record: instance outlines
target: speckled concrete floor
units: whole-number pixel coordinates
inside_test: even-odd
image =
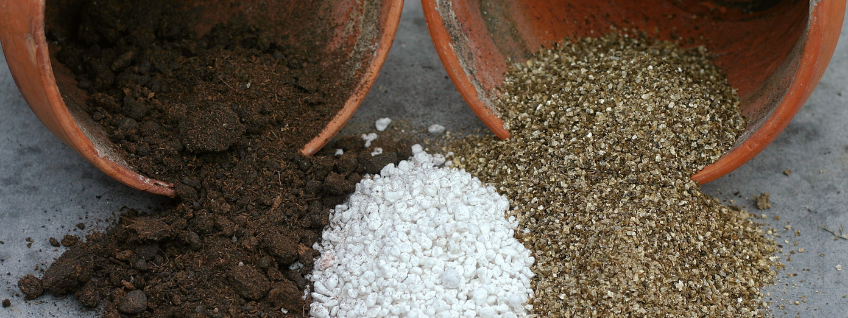
[[[781,272],[778,284],[767,289],[774,314],[779,317],[848,317],[848,241],[823,230],[822,225],[835,230],[848,222],[848,99],[848,29],[843,28],[839,46],[827,72],[807,103],[777,140],[756,158],[732,173],[703,187],[708,193],[765,214],[767,226],[779,230],[786,270]],[[62,252],[48,244],[48,238],[105,228],[122,207],[149,209],[162,203],[163,199],[132,190],[108,178],[51,135],[29,109],[17,91],[4,59],[0,59],[0,225],[0,299],[11,298],[13,306],[0,309],[0,317],[91,317],[95,312],[84,309],[69,297],[44,296],[35,301],[24,302],[16,285],[17,280],[25,274],[40,271]],[[350,133],[372,131],[374,119],[390,116],[400,128],[423,131],[431,124],[440,123],[452,131],[485,128],[465,104],[446,75],[434,51],[418,1],[407,0],[399,30],[389,57],[372,91],[345,131]],[[755,210],[753,196],[762,192],[770,192],[772,208],[765,211]],[[85,231],[75,227],[79,222],[86,225]],[[840,264],[846,268],[841,272],[835,268]],[[788,176],[782,172],[787,169],[793,170]]]

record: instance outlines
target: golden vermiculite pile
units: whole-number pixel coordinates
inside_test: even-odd
[[[774,241],[767,239],[745,211],[721,205],[719,201],[702,193],[698,184],[690,179],[695,172],[718,159],[733,144],[745,125],[738,111],[738,97],[716,67],[712,65],[705,49],[683,50],[670,43],[654,43],[625,36],[611,35],[601,38],[562,44],[551,50],[544,50],[525,63],[514,65],[507,74],[498,108],[512,137],[504,142],[491,137],[467,139],[458,145],[456,165],[493,184],[511,200],[519,226],[516,236],[536,254],[533,309],[541,317],[744,317],[761,315],[761,288],[775,277]]]

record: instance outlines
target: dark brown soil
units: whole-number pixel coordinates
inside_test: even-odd
[[[342,203],[365,173],[378,173],[383,166],[411,156],[410,143],[382,136],[371,147],[383,147],[383,155],[372,156],[359,137],[341,138],[314,157],[303,157],[296,149],[322,129],[341,102],[341,88],[329,78],[318,58],[308,47],[281,46],[260,30],[238,22],[217,26],[198,40],[187,35],[187,21],[165,18],[175,11],[168,1],[97,0],[86,5],[77,34],[61,43],[60,60],[78,73],[80,86],[90,92],[89,113],[127,154],[131,164],[147,174],[174,183],[181,200],[157,213],[145,214],[126,208],[113,228],[87,235],[85,242],[68,235],[60,242],[70,248],[46,270],[40,279],[30,275],[18,282],[28,300],[46,292],[56,295],[72,294],[83,306],[100,308],[103,317],[302,317],[308,315],[309,297],[303,299],[309,283],[305,276],[310,273],[318,253],[310,247],[320,240],[322,228],[329,223],[329,208]],[[340,156],[334,156],[336,147],[346,151]]]
[[[318,53],[326,51],[320,45],[326,42],[316,30],[310,33],[310,41],[279,37],[238,17],[225,24],[214,25],[208,33],[198,38],[190,32],[194,24],[193,13],[180,11],[179,2],[160,0],[83,0],[77,32],[49,32],[59,43],[58,59],[75,73],[80,87],[91,94],[85,109],[94,120],[102,125],[110,138],[127,157],[130,164],[143,174],[168,181],[177,181],[196,172],[209,161],[223,161],[219,152],[256,147],[261,142],[289,149],[297,149],[316,136],[343,105],[350,91],[347,81],[336,76],[347,59]],[[304,19],[317,14],[307,11],[319,9],[316,5],[302,13]],[[294,20],[281,22],[295,24],[308,22]]]
[[[182,202],[157,214],[141,214],[134,210],[123,211],[118,224],[104,233],[90,233],[86,239],[69,249],[49,267],[40,279],[30,275],[20,281],[19,285],[30,300],[44,291],[56,295],[71,294],[85,306],[94,307],[103,304],[103,317],[131,316],[138,312],[138,317],[299,317],[307,315],[310,298],[302,299],[309,283],[306,278],[318,253],[310,247],[320,240],[321,231],[329,221],[329,209],[343,202],[363,175],[378,172],[386,164],[411,156],[410,144],[404,141],[396,142],[383,136],[368,149],[364,149],[362,140],[357,137],[342,138],[314,157],[305,157],[292,150],[238,158],[209,167],[205,174],[181,184]],[[383,147],[384,154],[370,156],[373,147]],[[332,155],[337,147],[346,150],[343,156]]]
[[[10,307],[11,305],[11,301],[8,299],[4,299],[2,302],[2,306],[5,308],[6,307]]]

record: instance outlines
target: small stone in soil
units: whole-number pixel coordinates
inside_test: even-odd
[[[194,250],[199,250],[202,246],[202,244],[200,238],[198,234],[194,232],[189,232],[187,235],[187,240],[189,244],[190,247]]]
[[[788,176],[789,175],[793,172],[789,169],[785,169],[783,173]]]
[[[139,290],[134,290],[127,293],[125,297],[119,301],[118,310],[123,313],[130,314],[137,314],[143,312],[147,307],[147,296],[143,291]]]
[[[54,237],[50,237],[49,240],[50,245],[54,247],[59,247],[61,246],[59,241],[55,238]]]
[[[758,209],[763,210],[771,208],[771,203],[770,205],[769,198],[770,194],[768,193],[761,193],[761,195],[755,197],[757,201],[757,205]]]
[[[10,307],[11,305],[11,301],[8,299],[4,299],[2,302],[2,306],[5,308],[6,307]]]
[[[33,275],[29,274],[19,280],[18,285],[21,290],[24,294],[26,300],[34,299],[43,294],[44,291],[42,285],[42,281]]]

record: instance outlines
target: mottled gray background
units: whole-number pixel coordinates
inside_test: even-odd
[[[848,106],[848,33],[844,27],[840,42],[829,68],[810,99],[776,141],[757,157],[732,173],[703,187],[708,193],[746,207],[753,213],[767,215],[768,226],[779,230],[786,270],[782,271],[777,285],[768,288],[773,313],[779,317],[848,317],[848,240],[835,240],[833,235],[822,230],[823,224],[835,230],[848,222]],[[48,264],[62,252],[48,244],[49,237],[60,238],[67,233],[80,234],[95,229],[104,229],[123,206],[145,210],[159,205],[163,199],[132,190],[108,178],[50,134],[29,109],[19,94],[4,59],[0,59],[0,242],[0,299],[10,298],[13,306],[0,309],[0,317],[91,317],[95,312],[83,308],[70,297],[44,296],[35,301],[24,302],[16,285],[18,278]],[[467,107],[448,78],[433,48],[418,0],[407,0],[393,48],[373,89],[345,131],[350,132],[373,132],[373,122],[380,117],[392,117],[396,128],[423,132],[430,124],[439,123],[451,131],[485,128]],[[769,191],[773,208],[765,211],[756,210],[752,196]],[[804,252],[791,255],[792,262],[785,261],[790,251],[803,248]],[[77,229],[74,225],[82,221],[87,226],[85,231]],[[27,247],[27,237],[33,238],[32,247]],[[840,263],[845,269],[840,272],[835,269]],[[787,169],[793,170],[789,176],[782,174]],[[801,230],[801,236],[795,236],[794,230]],[[791,225],[791,231],[785,231],[785,225]]]

